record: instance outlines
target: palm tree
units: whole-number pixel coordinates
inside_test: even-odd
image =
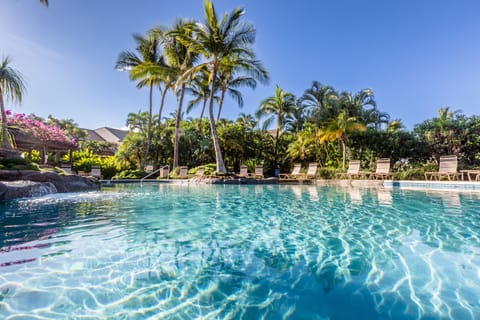
[[[256,126],[257,126],[258,122],[252,115],[243,113],[240,113],[236,121],[237,123],[241,125],[244,129],[253,131]]]
[[[358,121],[355,117],[348,117],[345,111],[341,111],[336,119],[332,119],[326,122],[323,128],[319,129],[318,136],[320,139],[320,143],[324,143],[326,141],[332,141],[339,140],[342,146],[342,169],[345,170],[346,154],[346,149],[347,135],[353,132],[365,131],[366,127],[363,123]]]
[[[184,39],[192,38],[193,36],[194,24],[186,20],[177,20],[172,29],[165,32],[164,36],[165,40],[164,44],[165,48],[164,52],[170,67],[178,77],[175,86],[176,91],[179,96],[179,102],[176,115],[176,119],[174,147],[173,168],[179,167],[179,150],[180,128],[181,118],[183,114],[183,103],[187,81],[191,80],[186,77],[180,77],[195,64],[199,56],[199,54],[193,50],[193,44],[190,42],[181,41]]]
[[[145,156],[141,163],[142,167],[146,164],[151,142],[153,107],[153,87],[163,82],[166,68],[159,48],[160,40],[160,34],[154,30],[150,30],[145,37],[137,34],[133,36],[137,46],[136,50],[140,55],[130,51],[122,51],[117,60],[115,68],[122,71],[128,71],[132,81],[137,81],[137,88],[149,87],[149,115],[147,133],[147,143],[145,152]]]
[[[286,117],[285,122],[285,126],[290,130],[295,133],[297,133],[301,131],[304,127],[306,118],[305,117],[305,111],[306,107],[305,105],[297,104],[293,109],[290,115]]]
[[[368,109],[363,111],[362,119],[365,124],[369,127],[373,127],[376,130],[380,130],[382,126],[382,124],[388,125],[388,124],[390,120],[390,116],[388,113],[380,111],[375,106],[374,108]]]
[[[190,102],[189,100],[186,110],[187,114],[190,113],[193,108],[200,103],[202,103],[202,109],[200,115],[200,119],[202,119],[205,111],[206,105],[209,99],[210,95],[210,91],[208,75],[207,70],[203,70],[197,74],[191,82],[190,86],[188,89],[189,94],[194,97]],[[219,102],[219,99],[216,95],[216,101]]]
[[[395,119],[391,121],[387,124],[387,132],[391,132],[392,133],[397,132],[404,128],[404,126],[401,120],[399,119]]]
[[[327,85],[323,85],[317,81],[313,81],[312,86],[308,89],[304,93],[300,100],[301,104],[310,112],[310,118],[314,119],[317,124],[338,116],[338,110],[335,109],[336,104],[333,103],[338,98],[338,94],[332,87]]]
[[[356,117],[360,120],[366,110],[368,106],[375,108],[376,107],[376,103],[372,89],[367,88],[360,91],[352,95],[352,93],[348,92],[342,92],[339,97],[337,101],[338,105],[338,110],[346,113],[346,117]]]
[[[158,62],[161,67],[161,79],[159,79],[158,88],[160,92],[161,98],[158,115],[158,123],[161,124],[162,120],[162,115],[166,96],[169,90],[173,89],[178,76],[176,70],[170,66],[163,55],[165,55],[163,51],[162,56]],[[151,32],[156,33],[159,39],[159,43],[163,45],[166,39],[166,34],[167,30],[162,27],[156,27],[151,30]]]
[[[285,91],[277,85],[274,95],[262,101],[259,109],[256,113],[257,118],[262,118],[260,117],[267,115],[271,115],[266,119],[264,121],[264,128],[269,127],[276,118],[277,122],[276,134],[277,138],[282,134],[285,128],[285,124],[288,117],[291,116],[295,109],[297,103],[296,102],[295,96],[291,93]]]
[[[217,117],[217,121],[219,121],[225,96],[227,92],[237,103],[241,109],[243,106],[243,98],[238,88],[244,86],[255,89],[257,84],[257,80],[265,84],[268,82],[269,77],[268,73],[260,61],[255,60],[253,56],[235,55],[229,56],[222,59],[219,69],[219,86],[221,93]],[[238,73],[244,73],[238,77]]]
[[[276,117],[277,124],[274,149],[275,165],[278,165],[278,145],[280,137],[283,133],[287,119],[291,116],[295,109],[297,103],[294,95],[288,92],[286,92],[277,85],[275,91],[275,95],[268,98],[261,102],[260,107],[256,114],[259,119],[265,115],[269,115],[269,117],[265,120],[263,125],[265,130],[274,120]]]
[[[244,10],[241,8],[234,9],[231,13],[223,15],[222,21],[218,19],[215,9],[211,0],[205,0],[205,22],[200,22],[196,23],[195,38],[186,38],[182,40],[193,44],[196,51],[202,54],[207,61],[195,67],[194,67],[184,74],[183,77],[188,77],[196,73],[202,68],[207,67],[210,72],[209,79],[210,83],[209,114],[210,125],[216,160],[217,172],[225,173],[226,169],[222,155],[213,110],[215,93],[217,89],[217,78],[220,71],[221,63],[226,57],[233,56],[239,56],[247,58],[255,57],[251,48],[255,40],[256,31],[252,25],[247,23],[242,23],[241,18],[244,14]]]
[[[23,93],[26,91],[25,82],[21,73],[15,69],[10,66],[10,60],[8,56],[4,57],[0,65],[0,106],[2,125],[2,148],[9,149],[13,149],[9,142],[9,137],[6,112],[4,104],[4,100],[3,95],[5,95],[7,99],[13,102],[22,102]]]

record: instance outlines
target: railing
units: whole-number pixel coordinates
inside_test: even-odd
[[[160,168],[150,173],[142,178],[141,178],[140,182],[144,182],[142,181],[149,177],[163,169],[164,168]]]
[[[159,172],[160,172],[160,174],[163,178],[164,173],[166,173],[166,177],[168,178],[169,167],[168,165],[166,166],[160,167],[160,168],[152,172],[151,172],[142,178],[140,180],[141,183],[146,179],[151,176]]]

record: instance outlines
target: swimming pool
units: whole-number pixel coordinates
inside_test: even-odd
[[[12,316],[46,319],[60,319],[85,316],[89,319],[184,319],[188,318],[279,319],[410,319],[431,318],[478,319],[480,315],[480,193],[433,192],[305,186],[164,185],[116,186],[94,193],[62,194],[0,203],[0,319]]]

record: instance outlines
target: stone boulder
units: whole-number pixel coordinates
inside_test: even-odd
[[[7,200],[17,198],[28,197],[41,196],[57,192],[57,190],[53,184],[49,182],[37,182],[20,180],[18,181],[0,182],[0,200]]]
[[[1,196],[1,194],[9,194],[8,192],[14,192],[10,194],[18,194],[20,197],[29,196],[37,196],[43,194],[37,194],[40,192],[56,193],[89,191],[98,190],[100,189],[100,184],[93,178],[82,177],[75,175],[61,175],[54,172],[42,172],[30,170],[0,170],[0,201],[7,198]],[[13,181],[19,182],[17,184],[8,183]],[[28,190],[32,192],[28,195]],[[27,181],[33,183],[24,183]],[[39,191],[41,190],[48,190],[46,191]]]

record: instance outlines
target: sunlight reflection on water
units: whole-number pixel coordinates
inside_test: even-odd
[[[0,244],[0,317],[19,316],[57,319],[86,316],[100,319],[189,318],[283,318],[302,319],[401,318],[405,319],[438,318],[474,319],[480,317],[480,198],[476,193],[452,193],[301,186],[177,186],[164,184],[144,186],[118,186],[92,193],[60,194],[31,199],[23,199],[0,204],[1,235]]]

